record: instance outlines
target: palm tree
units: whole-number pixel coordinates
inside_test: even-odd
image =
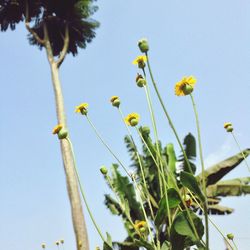
[[[74,54],[73,56],[77,55],[79,48],[85,48],[88,42],[89,44],[95,36],[95,29],[99,26],[98,22],[90,18],[93,13],[97,10],[97,6],[93,6],[93,0],[4,0],[0,0],[0,25],[1,31],[7,31],[8,29],[15,30],[17,23],[24,22],[29,34],[28,38],[31,45],[35,45],[41,49],[45,49],[50,67],[56,104],[56,109],[58,124],[62,124],[65,129],[67,129],[66,117],[65,113],[63,96],[59,76],[59,69],[65,58],[68,53]],[[76,237],[77,247],[78,250],[89,249],[87,233],[77,182],[74,171],[72,150],[67,140],[60,140],[62,156],[63,160],[69,198],[71,206],[73,224]]]
[[[121,175],[118,164],[113,164],[111,170],[111,176],[108,177],[108,184],[116,194],[116,198],[106,193],[105,198],[105,204],[113,215],[117,215],[121,217],[128,235],[126,239],[122,242],[115,242],[113,243],[116,248],[122,250],[139,250],[140,246],[150,249],[146,242],[143,242],[137,238],[137,234],[131,223],[137,220],[143,220],[143,214],[136,195],[133,185],[128,177]],[[167,212],[165,198],[160,196],[160,188],[158,176],[155,163],[152,156],[152,152],[156,152],[156,144],[153,143],[150,137],[150,131],[146,126],[140,129],[144,141],[146,142],[147,146],[143,145],[142,153],[140,156],[144,171],[146,181],[155,218],[152,218],[147,201],[143,203],[144,207],[151,223],[157,229],[161,245],[161,249],[169,249],[167,245],[166,240],[172,243],[172,249],[183,249],[184,245],[173,245],[180,240],[174,237],[171,241],[172,231],[170,236],[166,229],[168,226],[168,216]],[[241,152],[211,167],[207,168],[205,172],[206,178],[208,201],[208,212],[211,214],[221,214],[232,213],[233,209],[219,205],[222,196],[237,196],[250,193],[250,177],[240,178],[231,180],[221,181],[224,176],[240,164],[244,159]],[[169,190],[171,190],[172,184],[168,172],[171,172],[179,181],[180,172],[188,170],[183,155],[177,158],[175,153],[173,144],[169,143],[164,148],[159,140],[160,150],[162,155],[162,159],[166,160],[168,169],[165,172]],[[125,143],[130,154],[132,164],[133,174],[139,183],[142,178],[138,158],[134,144],[130,137],[126,135]],[[196,142],[193,134],[188,134],[184,139],[184,147],[194,175],[196,171],[196,167],[194,163],[196,156]],[[202,210],[193,202],[192,207],[192,211],[202,213]],[[250,148],[243,151],[246,158],[250,153]],[[201,180],[201,173],[195,176],[198,184]],[[198,223],[197,227],[202,227]],[[195,195],[198,201],[200,199]]]

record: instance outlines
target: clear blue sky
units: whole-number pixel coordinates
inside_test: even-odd
[[[90,106],[89,114],[95,124],[123,161],[129,165],[129,158],[123,143],[123,138],[126,132],[115,109],[109,103],[110,96],[119,95],[122,101],[122,108],[125,113],[136,112],[141,114],[141,124],[150,125],[150,121],[143,90],[137,87],[134,82],[137,70],[131,62],[139,53],[136,42],[143,37],[148,37],[153,70],[162,95],[168,107],[182,139],[189,131],[195,134],[195,123],[189,97],[179,98],[174,95],[173,89],[175,82],[185,75],[194,75],[198,80],[194,95],[197,101],[202,129],[202,136],[205,159],[208,166],[234,154],[238,151],[229,134],[224,133],[223,124],[226,120],[233,122],[236,134],[243,148],[250,147],[249,111],[250,99],[250,2],[246,0],[174,1],[110,0],[98,2],[99,10],[94,17],[102,23],[95,40],[75,58],[68,56],[61,69],[61,76],[69,127],[80,171],[90,205],[103,232],[107,231],[112,235],[114,240],[122,240],[125,236],[121,221],[110,214],[103,205],[103,194],[108,191],[98,168],[102,165],[110,166],[114,160],[99,142],[85,120],[74,112],[74,107],[82,102],[88,102]],[[1,67],[0,118],[0,198],[1,202],[0,225],[0,241],[1,249],[10,250],[39,250],[41,242],[46,242],[50,249],[55,249],[54,242],[61,238],[65,238],[65,250],[73,249],[75,245],[64,175],[58,140],[50,133],[56,122],[53,92],[45,52],[29,45],[26,37],[27,33],[21,23],[15,32],[0,33]],[[250,237],[249,197],[226,198],[222,204],[236,209],[233,215],[212,218],[225,233],[234,232],[239,250],[249,250]],[[175,141],[156,99],[154,98],[160,137],[164,143]],[[101,242],[90,221],[89,216],[85,213],[89,231],[89,237],[92,249]],[[211,250],[225,249],[220,236],[212,228]],[[226,178],[242,177],[249,175],[243,163]]]

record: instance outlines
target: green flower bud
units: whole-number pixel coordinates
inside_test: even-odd
[[[138,44],[139,48],[142,53],[146,53],[149,49],[149,47],[148,43],[146,39],[142,39],[138,41]]]
[[[141,233],[145,233],[146,232],[146,228],[144,227],[140,227],[139,230]]]
[[[230,234],[227,234],[227,238],[230,240],[233,240],[234,239],[234,235],[232,233],[228,233]]]
[[[138,123],[139,122],[138,119],[134,118],[130,120],[130,125],[132,126],[136,126]]]
[[[108,171],[106,167],[104,166],[103,165],[100,169],[100,171],[103,175],[107,175]]]
[[[120,100],[118,99],[117,99],[113,101],[112,104],[113,106],[119,108],[120,104]]]
[[[232,126],[228,126],[226,129],[227,132],[232,132],[233,131],[233,127]]]
[[[146,135],[149,135],[150,133],[150,128],[146,126],[145,126],[141,128],[142,133]]]
[[[60,129],[60,131],[58,133],[58,137],[60,140],[63,139],[67,138],[68,134],[68,130],[64,128]]]
[[[192,93],[194,88],[192,88],[194,87],[188,84],[185,84],[183,87],[183,93],[186,95],[188,95]]]
[[[143,75],[138,74],[136,78],[136,83],[138,87],[144,87],[142,86],[146,85],[146,80],[141,76]]]

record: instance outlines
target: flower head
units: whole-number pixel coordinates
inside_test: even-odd
[[[64,239],[61,239],[60,242],[62,244],[64,244]]]
[[[42,243],[41,246],[44,250],[46,248],[46,244],[44,243]]]
[[[148,224],[144,221],[142,221],[136,220],[134,225],[135,229],[141,232],[145,232],[147,226],[145,225]]]
[[[100,169],[100,171],[103,175],[107,175],[108,171],[106,167],[104,166],[103,165]]]
[[[175,94],[178,96],[183,96],[191,94],[193,90],[194,86],[196,82],[196,79],[192,76],[188,76],[190,77],[183,77],[181,81],[177,82],[175,86]]]
[[[56,240],[55,245],[59,246],[60,242],[58,240],[57,242]]]
[[[127,115],[128,116],[124,118],[126,119],[124,119],[126,124],[130,126],[136,126],[139,122],[140,117],[139,114],[135,113],[131,113]]]
[[[138,46],[142,53],[146,53],[149,49],[149,47],[147,39],[144,38],[138,41]]]
[[[78,106],[76,106],[75,111],[77,113],[81,113],[83,115],[87,115],[88,109],[87,109],[89,105],[87,104],[89,103],[82,103]]]
[[[111,104],[115,107],[119,108],[120,104],[120,100],[118,96],[112,96],[110,99]]]
[[[227,234],[227,238],[230,240],[233,240],[234,239],[234,235],[232,233],[228,233],[230,234]]]
[[[146,64],[144,63],[147,61],[147,57],[144,55],[143,55],[136,57],[136,58],[133,62],[134,65],[138,65],[138,67],[142,69],[145,68]]]
[[[227,132],[232,132],[233,131],[233,127],[232,123],[228,122],[224,123],[224,128],[225,128]]]
[[[68,130],[65,128],[64,128],[62,124],[59,124],[55,126],[52,133],[55,134],[57,134],[59,139],[63,139],[67,138],[68,134]]]
[[[146,81],[142,75],[141,74],[137,74],[136,81],[137,86],[140,87],[144,87],[142,86],[146,85]]]
[[[183,198],[185,202],[187,207],[190,207],[192,203],[192,199],[191,198],[187,193]]]
[[[63,127],[63,125],[61,124],[57,124],[59,125],[56,125],[53,129],[52,133],[54,134],[58,134],[59,132]]]

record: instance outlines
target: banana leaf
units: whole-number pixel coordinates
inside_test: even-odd
[[[245,149],[245,150],[223,161],[212,166],[205,170],[205,175],[207,187],[208,186],[216,183],[232,170],[240,164],[244,159],[242,153],[246,156],[245,157],[249,156],[250,152],[250,149]],[[198,181],[201,181],[202,177],[202,175],[201,173],[196,177]]]

